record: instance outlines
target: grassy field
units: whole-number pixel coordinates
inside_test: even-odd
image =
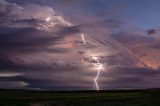
[[[26,91],[20,90],[22,91],[10,90],[1,90],[0,93],[0,106],[160,106],[160,98],[159,94],[160,94],[159,90],[144,90],[124,91],[102,91],[98,92],[92,91],[70,92],[49,92],[45,91],[41,92],[35,91]]]

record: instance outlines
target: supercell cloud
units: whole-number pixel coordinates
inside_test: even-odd
[[[160,74],[159,70],[160,66],[160,49],[158,45],[159,37],[157,32],[158,28],[154,30],[151,25],[147,30],[135,23],[130,18],[124,14],[130,14],[123,10],[123,5],[131,5],[129,4],[124,4],[118,5],[119,11],[114,11],[111,6],[106,7],[108,3],[116,7],[115,2],[99,0],[93,2],[89,0],[79,2],[71,0],[66,1],[62,0],[59,1],[55,0],[46,0],[45,2],[42,0],[37,1],[31,0],[26,1],[16,0],[1,0],[0,3],[0,74],[0,88],[15,89],[38,89],[61,90],[84,90],[95,89],[94,81],[97,71],[95,64],[95,61],[91,60],[91,56],[99,56],[103,65],[103,69],[100,74],[98,81],[101,89],[121,89],[148,88],[159,87],[160,83],[158,80]],[[83,33],[86,41],[86,45],[84,45],[80,35]],[[119,14],[119,19],[114,17]],[[122,19],[125,15],[126,20]]]

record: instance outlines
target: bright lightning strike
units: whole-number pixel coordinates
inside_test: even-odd
[[[82,32],[81,36],[83,43],[86,44],[86,41],[83,33]]]
[[[43,19],[44,23],[39,23],[39,26],[37,26],[37,29],[41,29],[49,31],[52,31],[55,26],[58,25],[72,26],[72,24],[64,19],[62,16],[50,15],[48,16],[47,16]]]
[[[97,92],[99,90],[99,86],[97,81],[99,77],[101,71],[103,67],[103,65],[104,64],[100,63],[100,57],[96,56],[91,56],[91,60],[95,61],[96,63],[97,70],[97,74],[95,78],[94,77],[94,81],[96,88]],[[86,42],[84,34],[82,32],[81,37],[84,45],[85,44],[86,46]]]
[[[46,20],[45,18],[46,22],[50,22],[52,18],[50,15],[48,18],[47,16]]]
[[[100,58],[97,56],[92,56],[92,60],[96,61],[98,63],[96,63],[98,68],[97,69],[97,74],[95,78],[94,79],[94,80],[96,87],[97,92],[99,90],[99,86],[97,81],[99,76],[102,69],[102,65],[103,66],[101,62],[100,64]]]
[[[46,23],[47,24],[42,26],[46,29],[48,29],[50,27],[54,26],[56,24],[53,20],[53,18],[56,19],[62,23],[68,26],[71,26],[72,24],[64,20],[61,16],[57,16],[53,17],[54,16],[50,16],[45,19]],[[103,65],[100,61],[101,58],[98,56],[91,56],[91,60],[95,61],[95,62],[97,69],[97,74],[95,78],[94,77],[94,81],[96,88],[97,92],[99,89],[98,81],[97,83],[101,70],[103,69]],[[86,42],[85,37],[83,33],[81,33],[81,37],[83,44],[85,44],[86,46],[87,40]]]

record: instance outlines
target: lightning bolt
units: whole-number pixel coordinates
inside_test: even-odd
[[[39,23],[37,27],[35,28],[40,29],[42,29],[48,31],[52,31],[55,26],[59,24],[65,25],[68,26],[72,26],[72,24],[64,19],[62,16],[54,15],[50,14],[52,15],[47,16],[41,20],[45,21],[43,22],[45,23]]]
[[[99,77],[100,73],[102,69],[103,64],[101,63],[100,62],[100,58],[97,56],[92,56],[92,60],[96,61],[97,63],[96,62],[97,66],[97,74],[95,78],[94,77],[94,81],[96,88],[97,92],[99,90],[99,86],[97,81]]]
[[[97,74],[95,78],[94,77],[94,81],[96,88],[97,92],[99,89],[99,85],[97,81],[98,81],[99,76],[102,69],[103,65],[104,64],[100,63],[100,57],[96,56],[91,56],[91,60],[95,61],[96,63],[97,70]],[[87,40],[86,42],[85,37],[83,33],[82,32],[81,37],[84,45],[85,44],[86,46],[86,44]]]
[[[51,15],[50,17],[49,15],[45,20],[47,21],[45,22],[50,22],[52,19]]]
[[[81,36],[83,43],[86,44],[86,41],[83,33],[82,32]]]
[[[91,60],[95,61],[96,63],[95,64],[97,65],[95,65],[97,68],[97,74],[95,78],[94,77],[94,81],[96,88],[97,92],[99,89],[99,87],[98,82],[97,82],[101,71],[103,67],[103,65],[100,61],[100,57],[98,56],[91,56]],[[52,18],[54,18],[52,16],[48,16],[45,20],[48,24],[47,24],[43,27],[47,29],[51,26],[54,26],[55,24],[56,23],[52,22]],[[62,23],[67,25],[68,26],[72,26],[72,24],[64,20],[61,16],[57,16],[56,18],[60,20]],[[81,38],[84,45],[86,45],[87,41],[86,42],[85,37],[83,33],[81,33]]]

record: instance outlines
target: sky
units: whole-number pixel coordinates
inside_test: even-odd
[[[96,90],[96,81],[100,90],[117,89],[133,89],[156,88],[160,88],[160,83],[159,79],[160,73],[160,24],[159,22],[160,16],[159,12],[160,8],[160,0],[0,0],[0,78],[0,88],[5,89],[24,89],[47,90]]]

